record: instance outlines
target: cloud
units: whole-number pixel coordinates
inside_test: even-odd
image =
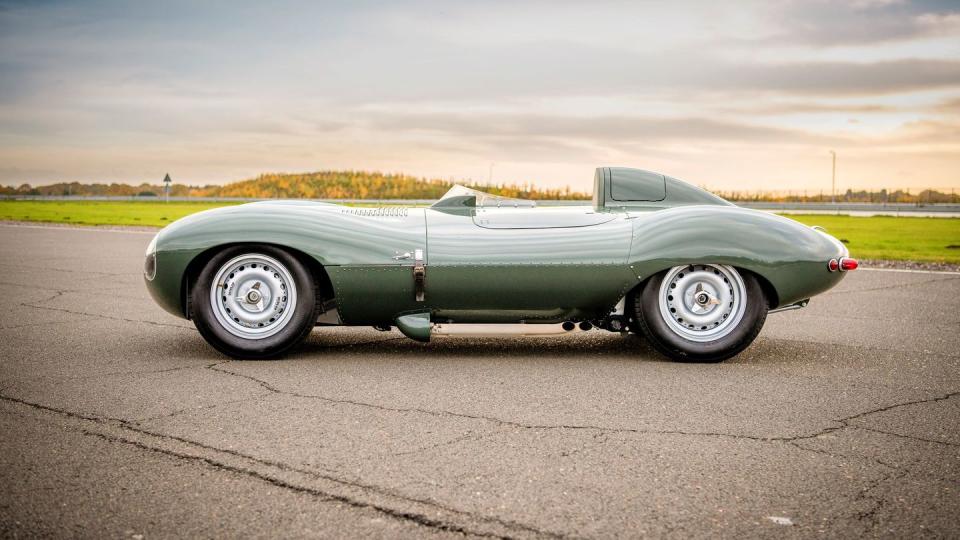
[[[0,87],[0,157],[6,167],[38,171],[52,161],[63,176],[150,177],[174,164],[182,175],[222,181],[270,170],[295,170],[334,166],[419,171],[442,175],[478,170],[484,178],[489,161],[525,163],[522,174],[565,175],[560,165],[632,160],[631,155],[681,169],[694,157],[706,167],[732,168],[760,145],[775,173],[784,174],[778,160],[823,154],[825,145],[858,149],[865,161],[891,159],[869,145],[956,145],[958,134],[947,127],[956,118],[960,88],[960,44],[958,6],[948,3],[859,0],[852,3],[748,0],[734,5],[705,1],[672,5],[661,3],[452,3],[422,0],[400,6],[384,2],[196,3],[180,0],[153,5],[107,0],[0,3]]]
[[[726,112],[751,116],[756,115],[762,116],[769,115],[773,116],[799,114],[845,113],[874,114],[893,113],[902,109],[887,104],[863,103],[825,103],[813,101],[799,101],[781,102],[775,101],[768,103],[750,103],[721,107],[720,109]]]
[[[767,15],[768,22],[780,30],[765,38],[766,42],[775,44],[792,43],[821,47],[848,45],[863,45],[955,35],[960,31],[960,8],[953,2],[899,1],[874,1],[842,2],[799,0],[791,2],[773,4]]]
[[[874,95],[935,89],[960,87],[960,61],[946,60],[905,59],[866,63],[840,62],[819,62],[759,65],[732,67],[727,75],[730,79],[729,88],[777,91],[788,94],[851,95]],[[723,87],[723,82],[716,81]]]
[[[937,104],[932,108],[934,112],[952,114],[960,114],[960,97],[955,97],[943,101]]]
[[[373,129],[408,132],[428,132],[457,137],[499,140],[521,138],[552,138],[568,140],[584,140],[596,144],[661,141],[694,141],[715,140],[790,143],[829,140],[825,137],[784,129],[703,118],[667,118],[612,116],[586,117],[570,117],[527,114],[498,114],[484,113],[471,115],[451,113],[424,113],[366,112],[365,118]]]

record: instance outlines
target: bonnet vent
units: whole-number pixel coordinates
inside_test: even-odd
[[[379,207],[375,208],[345,208],[341,210],[341,213],[366,217],[377,217],[381,218],[386,217],[407,217],[408,213],[408,208],[404,207]]]

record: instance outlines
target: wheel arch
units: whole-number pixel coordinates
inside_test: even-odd
[[[190,289],[204,267],[214,256],[222,250],[238,246],[269,246],[287,252],[307,267],[318,286],[318,302],[335,298],[335,291],[328,273],[320,261],[303,251],[296,248],[281,244],[266,242],[229,242],[210,247],[198,253],[187,264],[181,278],[179,298],[180,296],[181,311],[187,319],[192,319],[192,307],[190,303]]]
[[[738,271],[748,273],[756,279],[761,289],[768,304],[768,309],[773,309],[780,306],[779,294],[775,286],[763,275],[745,268],[733,267]]]
[[[779,294],[775,286],[763,275],[749,268],[742,267],[735,264],[730,264],[737,272],[749,274],[755,278],[760,286],[768,303],[768,308],[773,309],[779,306]],[[682,262],[670,265],[651,272],[631,288],[631,290],[625,295],[631,303],[638,293],[643,290],[649,280],[654,276],[667,271],[676,266],[681,266],[685,264],[726,264],[724,263],[705,261],[692,261],[688,263]]]

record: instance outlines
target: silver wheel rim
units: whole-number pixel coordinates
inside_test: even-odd
[[[234,258],[222,265],[211,284],[210,300],[216,319],[230,334],[247,339],[263,339],[279,332],[290,322],[297,295],[296,286],[289,271],[275,259],[261,254],[246,254]]]
[[[668,271],[660,287],[658,299],[660,314],[670,330],[684,339],[699,342],[715,341],[727,335],[737,327],[746,309],[746,289],[739,273],[730,266],[697,264],[675,267]]]

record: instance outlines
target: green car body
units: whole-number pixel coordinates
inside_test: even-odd
[[[702,263],[727,265],[753,273],[764,288],[770,309],[797,304],[836,285],[844,274],[828,270],[828,261],[848,255],[844,246],[830,235],[786,218],[733,205],[705,191],[663,175],[630,169],[602,168],[596,171],[594,201],[582,206],[535,208],[527,201],[503,199],[460,188],[429,208],[361,208],[306,201],[259,202],[195,213],[170,225],[157,234],[148,253],[147,288],[160,306],[179,317],[191,318],[190,286],[207,259],[226,246],[241,244],[280,246],[306,261],[321,284],[329,324],[391,326],[401,317],[414,314],[427,321],[462,323],[547,323],[588,321],[598,325],[625,297],[647,278],[677,265]],[[415,328],[407,335],[422,336]]]

